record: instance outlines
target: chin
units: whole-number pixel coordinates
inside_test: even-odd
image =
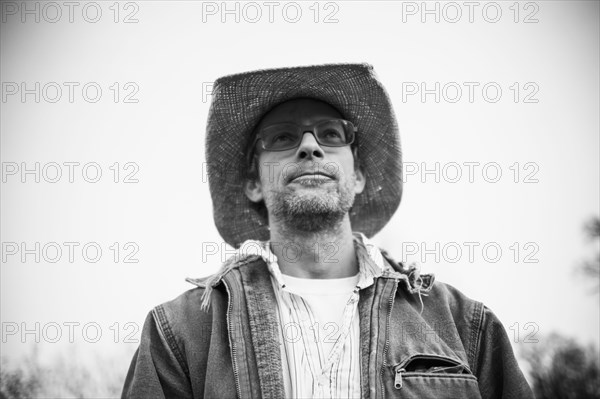
[[[301,231],[312,232],[316,232],[326,230],[338,224],[344,217],[347,211],[340,206],[339,201],[334,201],[321,197],[315,197],[311,198],[298,198],[298,200],[287,204],[285,215],[285,223]]]
[[[313,209],[315,213],[328,212],[335,212],[341,205],[342,200],[339,192],[331,187],[322,187],[316,188],[294,190],[289,196],[285,196],[285,199],[291,207],[303,209]]]
[[[340,223],[351,207],[353,203],[354,196],[343,195],[336,190],[303,190],[300,192],[297,190],[283,192],[275,195],[272,202],[272,207],[274,215],[285,224],[299,231],[312,232],[324,231],[330,229]]]

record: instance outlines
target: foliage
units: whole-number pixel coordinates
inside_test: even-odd
[[[529,380],[537,399],[577,399],[600,398],[600,364],[598,350],[595,346],[583,347],[573,339],[554,333],[540,339],[540,343],[534,345],[528,344],[520,344],[520,356],[527,365]]]
[[[595,294],[600,292],[600,252],[597,252],[594,258],[583,262],[577,270],[579,273],[595,282],[594,290]],[[584,227],[587,238],[595,243],[600,239],[600,217],[593,217]]]
[[[112,356],[96,354],[86,363],[73,347],[50,356],[46,354],[42,355],[36,350],[14,359],[2,358],[2,366],[0,370],[0,399],[43,398],[119,398],[131,356],[129,352]]]

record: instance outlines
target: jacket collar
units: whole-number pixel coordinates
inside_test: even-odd
[[[404,288],[411,294],[426,295],[431,291],[435,278],[434,274],[421,274],[417,264],[413,263],[407,266],[401,262],[397,262],[391,258],[387,252],[378,248],[361,233],[355,233],[355,246],[361,267],[361,277],[359,281],[359,288],[363,289],[372,284],[373,279],[380,278],[395,279],[403,283]],[[227,259],[215,274],[201,278],[186,278],[187,282],[205,289],[202,298],[202,309],[207,310],[210,305],[210,292],[220,284],[224,276],[232,270],[257,262],[266,265],[279,282],[282,283],[281,275],[278,268],[269,267],[269,263],[277,258],[270,251],[266,252],[265,248],[268,243],[256,241],[250,241],[250,245],[242,245],[234,255]],[[254,253],[249,253],[248,248],[255,248]]]
[[[354,245],[359,267],[359,277],[357,287],[359,289],[363,289],[373,284],[374,279],[381,276],[387,265],[384,262],[383,257],[379,249],[365,236],[361,233],[354,233]],[[265,261],[272,276],[275,280],[279,288],[285,288],[285,279],[279,267],[277,256],[271,251],[269,242],[252,241],[252,244],[259,249],[258,255]]]

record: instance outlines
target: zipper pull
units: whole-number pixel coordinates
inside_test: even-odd
[[[404,368],[397,368],[394,382],[394,385],[396,389],[401,389],[403,386],[402,377],[402,373],[406,371]]]

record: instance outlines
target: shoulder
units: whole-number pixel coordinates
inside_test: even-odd
[[[472,299],[450,284],[436,280],[434,273],[420,273],[420,267],[415,264],[406,265],[405,263],[395,261],[385,250],[379,249],[389,265],[389,273],[398,278],[404,291],[410,294],[429,298],[429,302],[433,302],[439,305],[443,305],[448,308],[457,311],[474,310],[481,313],[484,307],[482,303]]]
[[[202,317],[199,311],[203,294],[204,294],[205,288],[199,286],[188,290],[171,300],[160,304],[153,309],[153,313],[160,318],[166,318],[168,322],[172,324],[179,323],[184,320],[195,314]]]
[[[474,317],[481,318],[485,307],[482,302],[472,299],[455,287],[450,284],[439,281],[435,281],[429,294],[434,301],[443,303],[454,313],[459,312],[463,313],[465,312],[472,313]]]
[[[174,299],[157,306],[153,311],[155,315],[175,328],[181,325],[187,325],[192,321],[210,323],[214,318],[215,314],[225,314],[227,307],[227,294],[225,289],[221,283],[225,275],[242,266],[258,262],[260,258],[254,255],[248,255],[244,256],[234,256],[225,261],[217,272],[211,275],[201,278],[186,278],[186,281],[197,287],[185,292]]]
[[[214,317],[213,312],[222,312],[224,317],[226,306],[226,294],[217,289],[213,290],[211,294],[211,298],[213,305],[210,309],[202,310],[202,303],[205,287],[198,287],[188,290],[171,300],[158,305],[152,309],[151,314],[154,321],[163,336],[171,346],[184,348],[191,342],[200,342],[205,337],[210,336],[213,326]]]
[[[402,295],[407,295],[419,297],[419,301],[424,300],[436,307],[442,307],[450,310],[453,314],[465,312],[478,314],[480,318],[484,309],[484,304],[469,297],[455,287],[447,283],[436,280],[434,273],[421,274],[419,266],[415,264],[407,265],[402,262],[396,262],[386,251],[381,250],[384,258],[391,267],[389,274],[400,280],[400,286],[399,293]]]

